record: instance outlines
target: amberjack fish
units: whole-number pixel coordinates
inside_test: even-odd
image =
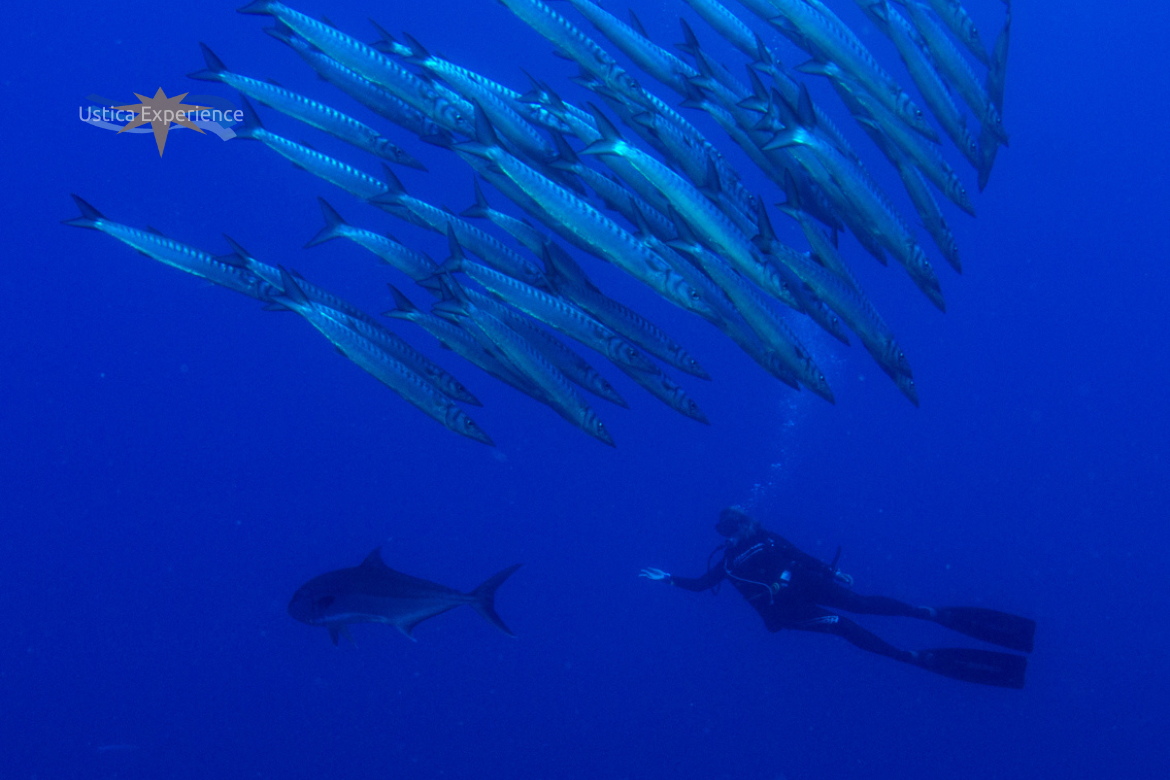
[[[274,301],[299,314],[336,346],[341,353],[417,408],[456,433],[494,447],[492,439],[464,412],[456,406],[429,381],[411,369],[353,326],[353,320],[342,312],[310,299],[289,272],[279,268],[284,294],[271,296]]]
[[[206,44],[200,43],[207,68],[190,74],[190,78],[223,83],[267,106],[332,135],[361,149],[391,162],[422,170],[427,170],[417,159],[367,125],[331,107],[272,83],[231,72]]]
[[[500,571],[469,593],[463,593],[442,585],[396,571],[386,565],[381,556],[381,548],[376,548],[359,566],[331,571],[313,578],[297,589],[288,606],[290,616],[303,623],[326,628],[335,646],[342,635],[349,637],[348,624],[370,622],[392,625],[413,641],[412,630],[421,622],[462,605],[471,606],[489,622],[509,636],[515,636],[495,611],[495,593],[499,586],[519,568],[517,564]]]

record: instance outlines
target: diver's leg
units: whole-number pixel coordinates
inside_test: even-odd
[[[809,597],[818,604],[859,614],[871,614],[889,616],[900,616],[931,620],[935,619],[935,611],[927,607],[919,607],[891,598],[880,596],[867,596],[855,593],[837,582],[831,582],[826,580],[813,585]]]
[[[831,634],[838,636],[861,649],[908,663],[914,663],[914,654],[895,647],[850,619],[832,613],[818,607],[811,607],[805,610],[801,620],[788,624],[785,628]]]

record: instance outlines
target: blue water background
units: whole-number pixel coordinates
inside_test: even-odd
[[[264,313],[255,302],[160,265],[97,233],[62,227],[77,191],[110,217],[221,253],[225,231],[266,262],[286,264],[374,313],[390,306],[384,283],[407,281],[350,243],[300,248],[321,224],[315,196],[326,195],[352,223],[384,230],[443,259],[444,240],[406,226],[298,170],[259,144],[173,131],[161,161],[149,136],[120,136],[80,124],[76,111],[93,92],[134,103],[132,93],[234,94],[184,75],[202,67],[197,42],[206,41],[233,70],[276,80],[371,119],[260,30],[269,20],[235,14],[232,4],[23,4],[7,7],[2,83],[5,106],[0,447],[0,778],[52,778],[894,778],[1164,777],[1167,770],[1167,402],[1167,145],[1166,4],[1016,2],[1005,111],[1012,146],[1002,151],[975,221],[949,209],[967,267],[961,278],[937,262],[950,311],[937,313],[896,266],[881,268],[847,236],[844,251],[913,361],[923,408],[913,409],[863,351],[802,328],[837,393],[837,406],[778,385],[714,330],[589,257],[584,261],[606,291],[644,312],[692,350],[716,380],[680,379],[712,420],[709,428],[684,419],[604,367],[632,409],[595,404],[619,444],[611,451],[403,325],[396,330],[456,373],[485,403],[470,413],[500,444],[495,451],[447,432],[343,359],[296,315]],[[636,578],[640,566],[701,573],[719,507],[747,503],[769,527],[825,559],[840,545],[858,590],[924,603],[981,605],[1031,615],[1040,625],[1025,691],[969,686],[867,654],[829,636],[768,632],[736,593],[687,594]],[[499,590],[499,611],[519,637],[510,640],[465,608],[420,625],[413,644],[387,626],[356,626],[357,647],[332,648],[324,631],[293,622],[283,611],[292,590],[315,573],[356,563],[379,544],[390,566],[466,590],[514,561],[526,565]],[[582,99],[550,45],[490,0],[373,3],[307,1],[296,6],[370,41],[369,15],[461,63],[522,89],[521,65]],[[451,155],[379,122],[432,171],[398,171],[410,192],[458,210],[472,203],[471,172]],[[673,44],[684,10],[705,43],[738,69],[740,60],[680,2],[635,4],[654,39]],[[937,627],[894,618],[860,620],[905,648],[977,644]],[[266,125],[377,173],[376,161],[265,109]],[[893,52],[844,0],[833,3],[897,74]],[[990,47],[1003,14],[995,0],[970,2]],[[878,153],[850,126],[849,133],[908,212]],[[770,202],[783,199],[743,161],[739,167]],[[836,99],[818,83],[814,92],[846,123]],[[785,238],[803,247],[792,226],[773,214]],[[712,124],[699,122],[722,147],[732,147]]]

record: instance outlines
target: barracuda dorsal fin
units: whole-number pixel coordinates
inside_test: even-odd
[[[367,17],[368,22],[373,26],[376,32],[380,36],[380,40],[376,42],[375,46],[379,43],[385,43],[392,44],[397,42],[394,37],[376,21],[371,17]]]
[[[472,100],[474,108],[475,139],[477,143],[489,148],[499,147],[499,141],[491,122],[481,104],[476,100]]]
[[[548,163],[551,167],[562,170],[570,170],[580,165],[580,159],[577,154],[568,143],[563,134],[555,130],[549,130],[549,134],[552,136],[557,154],[556,158]]]
[[[807,85],[802,82],[800,85],[800,89],[797,108],[797,118],[801,125],[810,129],[816,127],[817,122],[815,109]]]
[[[697,56],[701,48],[698,40],[689,24],[685,19],[680,17],[679,22],[683,32],[684,38],[684,42],[676,45],[678,49],[693,56]]]
[[[148,225],[144,228],[146,232],[159,237],[166,238],[166,236],[158,229],[152,226]]]
[[[698,243],[697,238],[683,217],[675,210],[674,206],[668,204],[668,215],[673,223],[678,235],[677,241],[673,242],[668,242],[673,248],[689,249]]]
[[[450,222],[448,222],[446,234],[448,242],[449,257],[440,267],[440,271],[457,271],[461,269],[463,264],[466,260],[466,256]]]
[[[409,63],[425,67],[425,63],[429,60],[433,58],[431,54],[418,40],[408,33],[404,31],[403,36],[411,53],[404,59]]]
[[[776,242],[776,236],[762,199],[757,200],[757,228],[758,234],[751,241],[762,251],[766,251]]]
[[[408,319],[420,310],[395,286],[390,282],[387,285],[394,299],[395,308],[382,313],[384,316],[399,319]]]
[[[546,240],[542,252],[542,258],[546,267],[546,273],[550,272],[558,279],[565,280],[572,284],[584,287],[593,291],[600,292],[585,272],[567,252],[557,244]]]
[[[630,21],[630,25],[638,34],[644,38],[649,39],[646,29],[632,8],[630,8],[628,12]]]
[[[397,203],[401,198],[407,194],[405,189],[401,182],[391,168],[385,163],[383,163],[384,181],[388,189],[387,193],[376,197],[371,201],[378,202],[385,197],[385,203]]]

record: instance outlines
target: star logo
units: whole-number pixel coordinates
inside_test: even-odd
[[[203,130],[189,119],[198,111],[209,110],[207,106],[186,105],[181,102],[188,93],[168,98],[160,86],[153,98],[148,98],[138,93],[134,93],[141,103],[133,105],[120,106],[116,109],[132,111],[138,116],[122,128],[119,133],[147,124],[151,125],[160,156],[162,156],[170,126],[173,123],[196,131],[202,134]]]

